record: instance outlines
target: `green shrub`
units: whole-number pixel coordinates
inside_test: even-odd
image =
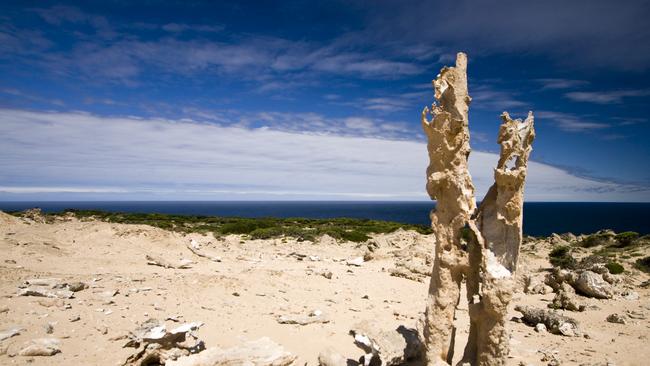
[[[570,251],[570,247],[565,245],[555,246],[550,252],[549,255],[551,257],[561,257],[567,255]]]
[[[353,242],[364,242],[366,241],[371,238],[366,234],[362,232],[356,231],[344,231],[341,235],[341,239]]]
[[[204,234],[211,233],[216,237],[231,234],[247,235],[254,239],[262,239],[286,237],[293,237],[300,241],[309,240],[315,242],[317,237],[327,234],[341,241],[363,242],[369,239],[371,234],[391,233],[401,228],[408,230],[414,230],[422,234],[432,234],[430,226],[407,224],[395,222],[362,219],[344,218],[322,219],[294,218],[251,218],[204,216],[192,216],[149,213],[121,213],[87,210],[77,210],[69,209],[62,214],[71,213],[81,220],[101,220],[114,223],[147,225],[173,231],[188,233],[194,232]]]
[[[638,259],[636,262],[636,267],[642,271],[647,272],[645,273],[650,273],[650,256],[646,256],[646,257]]]
[[[589,248],[601,245],[607,245],[612,243],[613,239],[613,235],[608,232],[601,232],[592,234],[583,239],[579,244],[581,247]]]
[[[568,269],[572,269],[576,267],[577,262],[574,257],[570,253],[570,247],[565,245],[560,245],[553,248],[549,254],[549,260],[552,265],[556,267],[564,268]]]
[[[611,261],[606,264],[606,268],[608,269],[611,274],[620,274],[624,272],[624,268],[621,264],[614,261]]]
[[[249,235],[250,235],[251,239],[267,239],[282,236],[283,232],[282,228],[278,227],[269,227],[267,228],[257,228],[251,231]]]
[[[249,234],[254,231],[258,229],[265,228],[269,228],[273,226],[273,223],[269,220],[261,219],[257,220],[253,219],[241,219],[241,220],[224,224],[220,227],[219,231],[224,234]]]
[[[615,238],[618,243],[619,248],[620,247],[625,247],[631,245],[635,240],[639,238],[639,234],[637,232],[627,231],[628,232],[623,232],[616,235]]]

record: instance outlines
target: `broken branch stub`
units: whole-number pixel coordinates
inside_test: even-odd
[[[477,209],[475,201],[474,188],[468,168],[469,144],[468,112],[471,99],[468,94],[467,81],[467,56],[463,53],[458,53],[455,67],[444,67],[433,83],[436,103],[422,112],[422,124],[428,140],[429,165],[427,169],[427,192],[436,202],[436,208],[430,214],[436,239],[436,247],[422,335],[429,365],[452,364],[455,329],[453,323],[455,310],[460,298],[461,283],[465,279],[468,293],[470,320],[470,333],[462,361],[475,365],[504,365],[508,352],[508,337],[505,327],[505,319],[513,288],[513,274],[516,268],[522,236],[523,190],[534,133],[532,111],[524,121],[511,119],[507,112],[502,113],[502,123],[497,141],[501,146],[500,158],[494,173],[495,181]],[[426,119],[429,113],[434,117],[430,120]]]

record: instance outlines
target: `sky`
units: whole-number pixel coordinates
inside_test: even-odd
[[[496,141],[502,111],[522,119],[530,109],[534,112],[536,132],[526,188],[527,201],[650,201],[650,124],[648,120],[650,92],[650,1],[633,0],[620,2],[594,0],[582,1],[249,1],[227,2],[173,1],[94,1],[64,2],[8,0],[0,3],[0,200],[425,200],[426,139],[420,127],[421,110],[434,101],[431,83],[443,66],[452,65],[457,51],[468,53],[471,147],[470,168],[479,200],[491,184],[499,147]]]

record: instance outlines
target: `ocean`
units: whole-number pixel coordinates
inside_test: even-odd
[[[117,212],[160,213],[190,215],[253,217],[294,217],[323,218],[346,217],[385,220],[407,223],[430,225],[428,212],[435,207],[434,202],[375,202],[325,201],[321,202],[307,201],[210,201],[203,202],[191,201],[69,201],[67,202],[0,202],[0,210],[7,211],[23,210],[28,208],[39,207],[46,212],[58,212],[68,208],[101,210]],[[617,232],[626,231],[634,231],[644,234],[650,234],[650,203],[576,203],[546,202],[526,202],[524,206],[524,234],[536,236],[546,236],[552,233],[590,233],[603,229],[611,229]]]

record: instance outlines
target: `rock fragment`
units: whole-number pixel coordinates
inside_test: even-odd
[[[627,319],[625,315],[614,313],[612,314],[611,314],[606,318],[607,322],[621,324],[625,324],[627,323]]]
[[[610,284],[603,279],[602,275],[591,271],[584,271],[579,273],[573,285],[577,291],[587,296],[603,299],[612,298],[613,292]]]
[[[525,284],[524,287],[524,294],[546,294],[552,292],[552,288],[544,283],[544,281],[535,275],[526,275],[524,279]]]
[[[584,311],[586,307],[583,303],[582,305],[577,298],[575,290],[571,286],[566,283],[562,283],[556,292],[556,294],[549,307],[555,309],[563,309],[573,311]]]
[[[577,321],[571,318],[563,316],[555,312],[545,310],[527,306],[516,306],[515,310],[523,314],[522,320],[527,324],[534,326],[540,323],[545,325],[548,330],[552,333],[567,336],[576,336],[580,335]]]
[[[155,319],[150,319],[143,323],[133,332],[127,336],[128,341],[123,347],[133,347],[137,349],[124,363],[125,366],[159,364],[167,364],[168,361],[177,359],[177,358],[200,352],[205,349],[203,341],[199,340],[193,332],[204,324],[200,322],[186,323],[178,326],[171,330],[167,330],[165,324]]]
[[[89,287],[84,283],[82,282],[72,282],[67,284],[68,289],[73,292],[78,292],[87,288]]]
[[[347,260],[346,263],[349,266],[355,266],[359,267],[363,265],[364,261],[364,259],[362,256]]]
[[[39,286],[32,286],[24,288],[18,290],[17,296],[29,296],[44,297],[64,299],[68,299],[73,298],[74,294],[71,290],[57,289],[52,289],[47,287]]]
[[[11,327],[0,331],[0,341],[7,339],[20,334],[20,332],[24,330],[24,328],[20,327]]]
[[[257,340],[247,342],[239,346],[226,349],[222,349],[218,347],[213,347],[197,354],[179,357],[177,360],[170,360],[164,364],[168,366],[231,366],[235,365],[266,366],[288,366],[293,364],[297,357],[284,350],[284,348],[271,340],[267,336]]]
[[[221,262],[221,257],[218,256],[213,254],[209,253],[202,249],[201,245],[195,240],[191,239],[189,243],[187,244],[187,248],[194,254],[200,257],[206,258],[214,262]]]
[[[319,366],[347,366],[348,364],[347,359],[343,356],[331,348],[327,348],[320,352],[318,358]]]
[[[321,310],[316,310],[306,315],[294,314],[282,315],[278,316],[276,320],[281,324],[286,324],[307,325],[317,323],[329,323],[329,318],[324,315]]]
[[[639,298],[640,298],[638,293],[634,291],[624,291],[621,295],[623,299],[633,301],[639,300]]]
[[[409,360],[413,360],[419,358],[422,353],[422,346],[419,339],[417,331],[401,326],[394,330],[384,330],[377,324],[368,321],[364,321],[357,324],[350,330],[350,334],[354,337],[355,343],[367,353],[363,358],[364,365],[377,364],[389,366],[392,365],[400,365]]]
[[[31,341],[23,348],[19,351],[18,355],[23,356],[52,356],[56,354],[61,352],[60,345],[60,340],[56,338],[39,338]]]
[[[152,265],[159,266],[164,268],[173,269],[189,269],[193,263],[190,259],[183,259],[178,263],[172,263],[164,258],[156,257],[147,254],[145,257],[147,261],[147,264]]]

